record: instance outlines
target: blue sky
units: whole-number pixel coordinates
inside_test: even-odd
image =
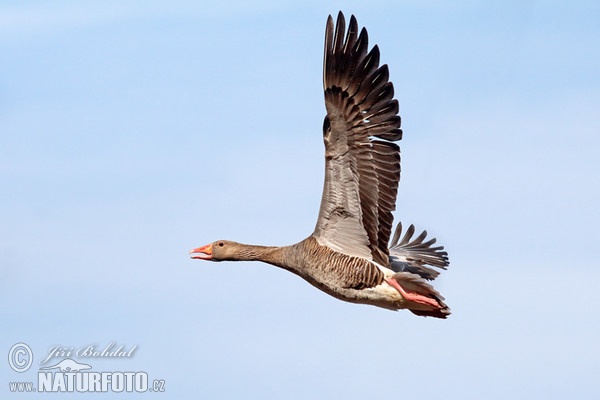
[[[0,252],[1,352],[6,354],[14,343],[25,342],[33,349],[35,363],[53,346],[78,347],[114,343],[138,347],[133,360],[91,360],[96,370],[141,370],[166,381],[167,394],[145,394],[150,398],[333,398],[396,397],[488,399],[521,398],[592,398],[600,364],[599,266],[594,253],[598,247],[600,147],[600,7],[597,2],[537,1],[443,1],[165,2],[27,2],[0,2]],[[380,44],[382,62],[389,64],[403,120],[402,175],[395,218],[429,231],[448,249],[451,265],[436,284],[454,312],[444,321],[340,302],[323,294],[292,274],[258,263],[207,263],[188,259],[189,249],[223,238],[249,243],[283,245],[299,241],[311,233],[318,213],[323,173],[322,121],[324,114],[321,82],[323,37],[326,18],[340,9],[368,28],[371,44]],[[0,397],[45,397],[41,394],[9,394],[7,382],[35,380],[38,366],[20,375],[0,361]]]

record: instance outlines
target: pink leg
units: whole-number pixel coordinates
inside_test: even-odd
[[[438,302],[434,299],[417,293],[405,291],[399,283],[395,279],[391,278],[386,278],[386,282],[393,287],[407,300],[415,302],[421,304],[429,305],[437,308],[441,308]]]

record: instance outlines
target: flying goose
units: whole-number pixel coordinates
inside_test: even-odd
[[[417,315],[446,318],[450,311],[443,298],[426,280],[434,280],[440,273],[431,267],[445,269],[449,264],[447,255],[442,246],[434,247],[435,239],[426,240],[426,230],[414,238],[415,228],[411,224],[402,237],[402,226],[399,222],[389,245],[400,173],[400,150],[395,142],[401,139],[399,108],[389,76],[387,65],[379,66],[379,50],[377,44],[368,52],[368,36],[365,28],[359,31],[356,18],[352,15],[345,35],[345,18],[340,11],[335,28],[331,15],[327,19],[324,58],[324,91],[327,114],[323,126],[323,136],[325,147],[325,180],[318,220],[314,232],[301,242],[288,246],[256,246],[221,240],[190,250],[191,258],[215,261],[261,261],[280,267],[300,276],[317,288],[339,299],[350,302],[368,304],[392,310],[407,309]]]

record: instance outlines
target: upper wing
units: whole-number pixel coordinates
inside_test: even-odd
[[[400,120],[398,103],[393,97],[393,85],[388,81],[389,75],[387,65],[379,66],[379,50],[377,46],[367,53],[368,39],[366,28],[359,33],[356,19],[352,16],[345,36],[345,19],[340,11],[335,29],[330,15],[326,27],[324,62],[324,86],[327,115],[324,122],[323,133],[326,150],[325,181],[318,221],[313,235],[321,244],[350,255],[371,259],[385,266],[389,264],[387,243],[390,236],[400,173],[400,158],[399,147],[391,141],[401,140]]]

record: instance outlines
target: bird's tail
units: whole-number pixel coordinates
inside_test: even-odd
[[[433,246],[436,241],[435,237],[426,241],[427,232],[423,231],[420,235],[413,237],[415,233],[415,227],[411,224],[402,237],[402,224],[398,223],[395,232],[389,247],[389,254],[390,266],[396,273],[391,277],[399,285],[398,289],[407,301],[409,310],[417,315],[445,318],[450,314],[450,310],[444,302],[444,298],[425,280],[434,280],[440,273],[433,268],[446,269],[449,263],[447,254],[442,246]]]

